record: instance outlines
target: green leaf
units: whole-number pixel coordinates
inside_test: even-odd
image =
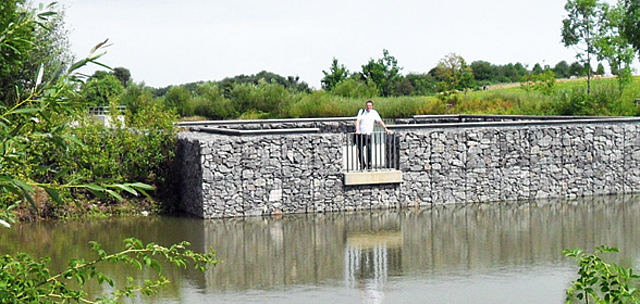
[[[125,184],[115,184],[114,187],[121,189],[131,194],[136,195],[138,194],[134,189],[130,187]]]
[[[19,108],[12,111],[7,112],[7,115],[18,114],[32,114],[41,111],[41,109],[37,108]]]
[[[106,189],[105,192],[106,192],[113,197],[119,200],[120,201],[124,200],[123,199],[123,197],[118,193],[112,190],[108,189]]]
[[[156,189],[152,186],[144,183],[138,182],[134,183],[131,183],[125,184],[132,187],[134,187],[137,189],[150,190],[154,190]]]
[[[49,196],[50,197],[57,203],[61,205],[64,203],[60,196],[59,197],[59,193],[56,189],[48,188],[45,187],[45,190]]]
[[[94,184],[81,184],[83,185],[79,185],[79,187],[87,188],[87,189],[95,191],[104,192],[106,189],[98,185]]]

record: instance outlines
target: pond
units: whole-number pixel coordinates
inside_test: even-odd
[[[578,200],[565,200],[459,205],[441,205],[411,209],[350,213],[317,214],[210,220],[169,216],[57,221],[22,224],[0,233],[0,253],[26,252],[36,256],[50,255],[56,265],[65,264],[72,257],[91,257],[89,241],[99,241],[108,252],[122,248],[122,240],[129,237],[167,245],[185,240],[192,243],[192,249],[202,253],[212,247],[223,262],[204,273],[188,270],[178,270],[165,266],[164,273],[173,283],[152,298],[139,298],[131,303],[485,303],[563,303],[567,286],[576,276],[577,269],[573,260],[562,255],[563,249],[580,247],[589,250],[598,245],[617,246],[621,252],[608,258],[627,267],[635,266],[640,258],[640,207],[638,195],[582,198]],[[126,268],[116,267],[105,271],[116,277],[147,275]],[[89,285],[89,291],[96,294],[110,291],[109,287]]]

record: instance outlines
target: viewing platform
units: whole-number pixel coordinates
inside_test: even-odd
[[[372,165],[363,167],[359,157],[354,117],[299,119],[185,122],[179,125],[186,130],[179,134],[178,160],[180,164],[183,208],[188,212],[204,218],[235,217],[278,214],[352,211],[452,203],[474,203],[552,198],[574,198],[584,196],[640,192],[640,119],[633,117],[611,117],[464,115],[422,115],[386,121],[394,136],[374,135],[372,145]]]

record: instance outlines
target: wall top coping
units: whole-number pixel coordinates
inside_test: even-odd
[[[407,124],[387,125],[389,129],[399,130],[416,129],[451,128],[488,127],[537,126],[566,125],[587,124],[600,124],[623,123],[640,123],[640,117],[603,117],[595,118],[570,119],[541,120],[503,121],[477,122],[451,123],[431,123]]]
[[[192,128],[189,128],[190,131],[195,132],[201,132],[217,134],[236,136],[259,135],[275,135],[282,134],[319,133],[321,129],[317,128],[300,128],[278,129],[271,129],[249,130],[243,130],[223,128],[207,127],[196,127]]]
[[[227,125],[232,125],[255,124],[262,124],[266,123],[270,124],[281,123],[289,123],[312,122],[338,122],[351,121],[355,120],[355,116],[351,117],[337,117],[315,118],[299,118],[277,119],[268,119],[246,120],[205,120],[199,121],[179,122],[177,126],[186,127],[192,126]]]
[[[389,129],[396,130],[432,129],[439,128],[447,129],[456,128],[503,127],[548,126],[584,124],[599,124],[640,123],[640,117],[618,117],[604,116],[600,117],[588,116],[535,116],[513,115],[415,115],[409,123],[397,124],[387,124]],[[335,118],[311,118],[289,119],[243,120],[180,122],[177,126],[186,127],[189,131],[232,136],[279,135],[322,133],[321,128],[300,128],[294,127],[251,129],[238,129],[230,127],[235,125],[258,124],[271,125],[289,123],[309,123],[352,122],[356,117],[339,117]],[[454,119],[459,121],[442,122],[443,119]],[[428,122],[431,118],[434,122]]]
[[[226,126],[235,125],[262,124],[304,123],[311,123],[316,122],[320,123],[331,122],[348,122],[356,120],[354,115],[349,117],[330,117],[308,118],[265,119],[245,120],[205,120],[180,122],[176,124],[181,127]],[[439,119],[446,119],[463,121],[467,119],[504,120],[540,120],[544,121],[555,120],[589,120],[594,119],[594,116],[546,116],[524,115],[479,115],[457,114],[449,114],[447,115],[415,115],[409,118],[397,118],[400,119],[411,119],[415,122],[420,120]],[[596,119],[606,119],[629,118],[627,117],[608,117],[599,117]]]

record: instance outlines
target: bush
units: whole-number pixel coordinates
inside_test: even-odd
[[[344,99],[340,97],[332,95],[323,90],[303,95],[297,102],[291,104],[287,112],[288,116],[297,118],[304,117],[327,117],[344,116],[344,110],[342,104],[344,103]]]
[[[294,102],[296,95],[288,91],[284,86],[277,83],[271,83],[261,80],[257,85],[249,84],[236,84],[231,90],[230,94],[238,113],[252,112],[257,113],[269,113],[271,118],[276,118],[284,116],[286,110],[290,104]]]
[[[335,95],[348,98],[352,98],[369,99],[378,96],[379,88],[372,82],[367,82],[359,81],[353,78],[350,78],[337,83],[331,92],[331,93]]]

